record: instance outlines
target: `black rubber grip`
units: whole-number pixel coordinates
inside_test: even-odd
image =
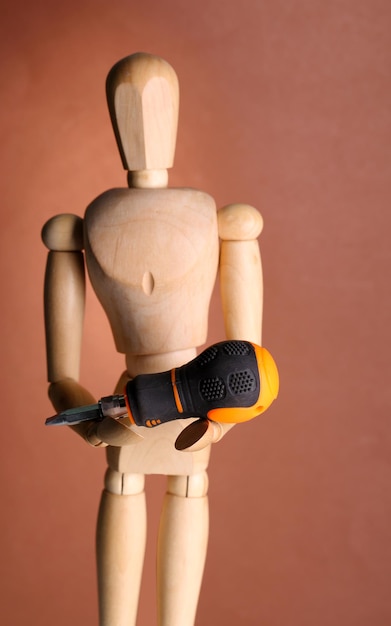
[[[251,407],[257,404],[260,393],[260,378],[256,352],[251,342],[230,340],[218,343],[211,346],[190,362],[174,370],[156,374],[140,375],[127,383],[125,391],[132,419],[136,425],[151,427],[176,419],[194,417],[207,418],[210,410],[243,407]]]

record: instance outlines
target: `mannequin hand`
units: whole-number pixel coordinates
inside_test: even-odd
[[[188,452],[192,452],[200,450],[210,445],[210,444],[218,442],[235,424],[222,423],[206,419],[200,419],[193,422],[183,430],[176,440],[175,445],[176,449]]]
[[[106,418],[100,422],[90,421],[75,425],[70,427],[75,431],[93,447],[103,447],[108,445],[119,446],[129,445],[139,441],[143,438],[131,430],[117,420],[110,418]],[[55,409],[59,412],[72,408],[93,404],[95,400],[91,393],[73,379],[65,379],[50,384],[49,391],[49,397]]]
[[[86,440],[94,446],[109,445],[119,447],[133,445],[141,441],[143,437],[135,432],[124,424],[121,423],[121,420],[117,420],[110,417],[106,417],[101,422],[90,422],[90,425],[86,435]],[[93,442],[97,440],[97,444]]]

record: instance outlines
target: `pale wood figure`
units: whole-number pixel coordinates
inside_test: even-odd
[[[168,63],[157,57],[139,52],[116,63],[107,77],[107,94],[110,113],[124,168],[128,171],[128,188],[111,189],[90,203],[83,218],[68,214],[56,216],[44,225],[43,240],[49,251],[45,282],[45,309],[49,394],[56,411],[95,402],[93,396],[78,382],[85,297],[85,264],[94,289],[109,319],[116,349],[125,355],[126,370],[120,378],[116,392],[122,392],[126,380],[138,374],[165,371],[190,361],[207,338],[209,302],[218,272],[220,276],[226,339],[245,339],[261,345],[262,271],[257,238],[262,230],[262,216],[252,206],[233,204],[216,211],[214,199],[205,192],[187,188],[168,188],[167,168],[172,167],[175,147],[179,97],[177,75]],[[93,446],[106,446],[108,468],[99,513],[97,533],[97,555],[100,625],[105,626],[128,626],[135,625],[146,537],[145,474],[165,474],[168,478],[158,540],[158,623],[162,626],[193,626],[207,549],[208,528],[207,469],[211,443],[218,441],[232,425],[211,423],[208,430],[199,440],[190,432],[187,450],[176,450],[174,443],[190,421],[179,420],[151,429],[125,426],[109,417],[99,424],[88,422],[73,428]]]

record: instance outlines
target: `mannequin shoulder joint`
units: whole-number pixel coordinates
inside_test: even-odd
[[[78,251],[83,250],[84,246],[83,239],[83,220],[78,216],[71,214],[60,214],[49,219],[45,224],[42,230],[42,241],[49,250],[58,251]]]
[[[262,231],[263,225],[263,220],[259,211],[250,205],[236,203],[238,204],[230,204],[225,206],[218,211],[218,223],[219,235],[222,240],[233,241],[243,241],[256,239]]]

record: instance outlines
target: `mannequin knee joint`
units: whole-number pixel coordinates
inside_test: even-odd
[[[179,496],[192,498],[195,497],[202,497],[207,495],[209,482],[207,473],[204,471],[197,474],[186,476],[170,476],[168,479],[168,493]]]
[[[127,474],[118,472],[109,468],[108,468],[105,475],[105,489],[109,492],[118,495],[134,495],[144,492],[144,487],[145,479],[144,475],[138,474]]]

